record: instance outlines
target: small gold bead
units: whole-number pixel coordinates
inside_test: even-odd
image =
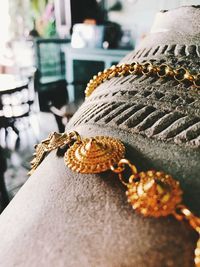
[[[185,79],[191,82],[195,81],[194,80],[194,76],[192,75],[188,72],[186,72],[184,76]]]

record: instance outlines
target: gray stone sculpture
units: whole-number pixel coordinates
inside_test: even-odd
[[[31,267],[39,266],[58,267],[96,266],[109,267],[135,266],[142,267],[189,267],[194,266],[194,251],[196,244],[197,236],[187,223],[177,221],[171,217],[158,219],[144,218],[134,213],[126,201],[124,190],[116,179],[110,175],[85,175],[72,172],[64,165],[63,158],[58,156],[53,151],[43,162],[0,217],[0,267],[26,266]],[[160,79],[156,77],[132,76],[114,78],[102,84],[83,104],[67,126],[67,130],[75,130],[84,136],[107,135],[119,138],[127,146],[128,156],[140,169],[159,169],[171,174],[179,180],[184,191],[184,201],[195,213],[200,215],[199,207],[200,201],[200,167],[199,163],[200,155],[200,92],[172,80]],[[184,66],[195,73],[199,72],[200,44],[200,7],[183,7],[170,11],[164,11],[159,13],[149,36],[143,41],[138,49],[127,56],[123,61],[127,63],[149,61],[157,63],[165,62],[172,66]]]
[[[161,79],[157,76],[151,77],[140,75],[130,75],[126,77],[115,78],[105,82],[87,99],[73,118],[67,128],[76,130],[82,132],[81,128],[88,132],[105,134],[105,130],[108,135],[113,134],[118,137],[132,147],[131,153],[136,153],[136,158],[132,156],[133,160],[143,169],[151,168],[162,169],[171,174],[182,182],[183,188],[186,192],[186,199],[193,208],[197,207],[197,212],[200,202],[199,192],[200,180],[199,176],[200,170],[199,162],[200,158],[200,90],[189,87],[171,79]],[[199,7],[183,7],[170,11],[163,11],[158,14],[150,34],[145,39],[138,48],[121,61],[125,63],[140,62],[144,62],[148,61],[157,64],[165,63],[173,67],[184,67],[194,73],[200,73],[200,35],[198,15],[200,11]]]

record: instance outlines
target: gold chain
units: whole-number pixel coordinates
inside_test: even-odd
[[[46,139],[36,146],[36,151],[34,160],[32,161],[30,174],[32,174],[42,161],[47,154],[51,151],[58,148],[64,148],[67,144],[68,148],[65,153],[64,158],[65,163],[70,169],[79,173],[101,173],[110,170],[118,175],[118,177],[121,182],[127,189],[126,193],[128,202],[130,203],[135,211],[147,217],[155,217],[155,218],[172,215],[178,220],[187,220],[193,229],[200,235],[200,218],[194,215],[182,202],[182,191],[179,182],[177,181],[171,176],[161,171],[152,170],[140,172],[138,172],[136,166],[127,159],[125,157],[125,147],[120,141],[112,137],[104,136],[99,136],[87,138],[81,138],[77,132],[71,132],[62,134],[54,133],[49,135],[47,139]],[[195,266],[200,267],[200,238],[199,238],[195,252]],[[128,167],[131,172],[127,180],[125,176]]]
[[[182,198],[180,198],[182,193],[179,187],[179,183],[176,181],[173,185],[172,177],[161,172],[155,171],[153,170],[145,172],[138,173],[136,166],[132,164],[129,160],[125,159],[121,159],[117,165],[118,166],[111,166],[112,171],[118,174],[120,180],[127,188],[126,194],[129,202],[132,206],[134,210],[145,216],[151,216],[156,217],[165,216],[171,214],[178,220],[180,221],[184,220],[188,221],[192,228],[197,232],[199,236],[196,247],[195,252],[194,262],[196,267],[200,267],[200,218],[196,216],[182,203]],[[123,172],[125,171],[125,166],[128,166],[131,170],[132,174],[129,178],[128,182],[126,182],[123,176]],[[171,187],[170,194],[166,185],[170,185]],[[159,204],[155,206],[155,199],[157,199]],[[154,189],[154,196],[152,200],[152,192]],[[171,198],[170,202],[169,202],[170,196]]]
[[[86,97],[90,96],[95,89],[106,80],[109,80],[114,77],[124,76],[131,75],[139,75],[152,76],[156,76],[160,78],[171,78],[179,82],[180,83],[185,82],[189,82],[191,86],[195,87],[196,88],[200,88],[200,73],[196,74],[192,74],[190,71],[183,67],[175,68],[172,67],[166,64],[162,64],[158,65],[148,62],[142,63],[134,62],[130,64],[114,65],[107,69],[102,72],[100,72],[91,79],[87,85],[85,92]]]

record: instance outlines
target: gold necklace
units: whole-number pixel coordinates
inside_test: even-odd
[[[175,80],[179,82],[179,83],[186,82],[191,83],[189,84],[195,88],[200,88],[200,73],[196,74],[191,74],[191,72],[185,68],[182,67],[178,68],[173,68],[167,64],[163,64],[157,65],[150,62],[140,63],[134,62],[130,64],[115,65],[107,69],[102,72],[100,72],[91,79],[87,85],[85,92],[86,97],[90,96],[95,89],[106,80],[109,80],[114,77],[124,76],[131,75],[139,75],[152,76],[156,76],[160,78],[170,78]]]
[[[112,137],[104,136],[99,136],[87,138],[82,138],[76,131],[66,133],[52,133],[46,139],[36,146],[36,150],[35,157],[31,163],[31,170],[29,174],[32,174],[49,152],[55,149],[68,148],[64,156],[65,164],[73,171],[84,174],[89,173],[101,173],[109,170],[117,174],[120,181],[126,188],[127,199],[135,211],[147,217],[160,217],[172,215],[178,220],[187,220],[193,229],[200,235],[200,218],[194,215],[182,202],[182,191],[179,182],[175,180],[169,175],[161,171],[152,170],[140,172],[138,172],[136,166],[127,159],[125,157],[125,148],[122,142]],[[195,266],[200,267],[200,238],[199,238],[195,252]],[[125,174],[127,167],[130,168],[131,174],[127,179]]]

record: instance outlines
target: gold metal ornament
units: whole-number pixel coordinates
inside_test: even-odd
[[[67,166],[74,171],[81,173],[100,173],[109,170],[117,174],[120,181],[127,189],[126,193],[128,201],[137,212],[145,216],[158,217],[172,215],[178,220],[187,220],[193,229],[200,235],[200,218],[194,215],[182,202],[182,191],[178,181],[174,180],[171,176],[160,171],[152,170],[138,173],[136,166],[124,157],[125,153],[125,147],[120,141],[114,138],[105,136],[99,136],[88,138],[81,138],[77,132],[71,132],[60,134],[54,133],[49,135],[47,139],[44,140],[36,146],[36,150],[35,157],[31,164],[31,173],[35,170],[49,152],[56,148],[63,147],[67,144],[69,147],[64,157],[64,160]],[[199,238],[195,252],[194,262],[196,267],[200,267],[200,240]],[[172,70],[165,65],[163,65],[163,71],[160,70],[160,76],[164,71],[171,75]],[[131,172],[128,183],[125,177],[127,173],[127,168],[129,168]],[[131,72],[138,71],[138,65],[132,65]],[[125,67],[120,69],[121,72],[128,72],[127,64]],[[152,66],[147,64],[146,66],[147,72],[152,70]]]
[[[194,262],[195,260],[195,265],[196,267],[200,267],[200,237],[197,243],[197,246],[195,250],[195,259]]]
[[[164,172],[160,172],[153,170],[152,171],[142,172],[138,174],[134,174],[130,177],[130,181],[127,187],[128,189],[126,193],[128,198],[128,202],[132,205],[133,209],[142,214],[146,216],[151,216],[155,217],[166,216],[173,213],[175,210],[177,205],[181,203],[182,199],[182,190],[180,189],[179,182],[175,180],[169,175],[165,174]]]
[[[183,67],[179,68],[175,68],[166,64],[162,63],[157,65],[148,61],[143,63],[133,62],[130,64],[114,65],[110,68],[106,69],[102,72],[100,72],[91,79],[87,85],[85,90],[85,94],[86,98],[90,96],[97,87],[105,81],[115,77],[131,75],[139,75],[152,76],[156,76],[163,79],[170,78],[175,80],[180,83],[185,82],[189,83],[195,88],[200,88],[200,73],[194,74],[188,70]]]
[[[125,148],[123,144],[118,140],[114,138],[110,137],[102,136],[98,136],[93,138],[87,138],[83,139],[79,142],[74,143],[68,150],[65,154],[64,159],[67,166],[74,171],[81,173],[100,173],[109,170],[111,165],[118,163],[120,159],[124,157],[125,152]]]
[[[30,164],[31,164],[31,168],[29,172],[28,171],[28,175],[32,175],[33,173],[37,168],[43,160],[47,154],[51,151],[60,147],[62,147],[74,140],[78,140],[81,138],[80,137],[77,132],[73,131],[72,132],[66,133],[58,133],[54,132],[48,135],[47,139],[46,139],[42,141],[38,144],[35,147],[35,152],[33,155],[34,157]]]
[[[40,143],[35,146],[35,151],[33,155],[34,157],[32,161],[30,162],[31,166],[31,168],[29,172],[28,171],[28,175],[32,175],[34,171],[35,171],[42,161],[48,152],[49,150],[49,144],[54,135],[54,133],[51,133],[47,138]]]

